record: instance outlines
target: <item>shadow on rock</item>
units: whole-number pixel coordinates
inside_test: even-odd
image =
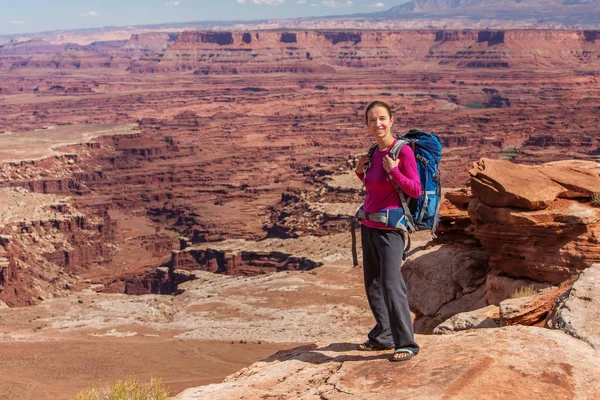
[[[287,350],[280,351],[261,361],[267,362],[296,360],[316,364],[320,364],[330,362],[361,362],[375,360],[388,360],[393,350],[373,351],[369,352],[361,351],[357,349],[358,344],[354,343],[333,343],[321,348],[316,344],[306,345]],[[333,356],[326,353],[345,353]]]

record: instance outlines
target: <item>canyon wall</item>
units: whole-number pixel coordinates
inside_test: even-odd
[[[600,56],[600,43],[593,31],[537,31],[533,30],[483,31],[364,31],[322,32],[318,31],[216,32],[184,32],[179,34],[174,44],[157,58],[147,59],[142,58],[131,66],[131,72],[164,72],[172,70],[190,70],[200,74],[216,74],[333,72],[340,68],[405,68],[413,70],[428,64],[444,65],[449,68],[557,68],[575,65],[588,65],[597,61]]]
[[[444,65],[449,68],[563,68],[578,65],[589,66],[599,60],[600,39],[598,31],[536,30],[472,30],[337,31],[291,30],[282,31],[193,31],[176,34],[160,33],[133,34],[130,40],[96,42],[85,46],[70,44],[60,45],[47,43],[39,39],[26,42],[8,43],[0,47],[0,68],[11,69],[35,68],[60,69],[114,68],[137,73],[161,73],[173,71],[193,71],[200,75],[259,73],[332,73],[341,68],[368,68],[372,67],[417,69],[424,64]]]

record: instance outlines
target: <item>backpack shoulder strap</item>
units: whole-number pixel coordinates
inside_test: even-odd
[[[408,202],[404,193],[392,178],[388,172],[388,178],[390,182],[394,187],[399,196],[407,221],[407,226],[409,233],[413,233],[416,229],[416,228],[412,214],[408,206]],[[388,154],[393,160],[397,160],[401,149],[405,145],[410,143],[410,141],[403,138],[399,136],[400,137],[396,137],[397,141],[390,150]]]
[[[378,145],[379,144],[375,143],[371,145],[368,150],[367,153],[369,157],[372,157]],[[366,171],[371,167],[371,161],[370,161],[364,165],[363,171],[366,175]]]
[[[371,156],[372,156],[374,152],[378,145],[377,143],[373,143],[369,148],[368,151],[368,155]]]
[[[404,139],[400,137],[396,137],[397,141],[390,150],[388,154],[393,160],[397,160],[398,159],[399,153],[403,146],[409,143],[409,141],[405,140]]]

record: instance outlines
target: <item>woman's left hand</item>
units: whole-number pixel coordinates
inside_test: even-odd
[[[399,162],[399,160],[394,160],[388,155],[386,155],[383,160],[383,166],[387,173],[388,172],[389,174],[390,171],[398,166]]]

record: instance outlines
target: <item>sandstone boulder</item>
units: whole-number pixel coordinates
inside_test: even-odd
[[[439,308],[444,304],[453,300],[459,291],[459,287],[452,279],[452,262],[457,253],[456,249],[449,246],[436,246],[432,248],[421,252],[419,256],[415,258],[409,257],[403,265],[401,269],[402,274],[408,289],[410,307],[415,311],[417,315],[434,315]]]
[[[512,298],[502,301],[499,308],[500,316],[500,325],[504,326],[509,325],[535,325],[544,322],[549,313],[551,312],[557,298],[568,289],[566,288],[553,287],[544,290],[536,294],[524,297]]]
[[[535,400],[558,399],[594,399],[600,397],[600,386],[596,380],[600,370],[600,358],[597,351],[562,332],[532,327],[517,326],[496,329],[461,332],[451,335],[416,337],[422,347],[419,355],[406,363],[392,364],[388,362],[389,352],[366,353],[357,351],[355,343],[339,343],[327,345],[310,345],[278,353],[230,376],[222,383],[187,389],[175,398],[179,400],[222,399],[325,399],[521,399]]]
[[[598,163],[592,162],[583,162],[582,166],[582,161],[565,161],[557,163],[548,163],[539,167],[539,171],[555,182],[568,189],[568,191],[561,194],[560,197],[571,198],[590,198],[595,193],[600,192],[600,167]]]
[[[582,272],[579,278],[574,284],[566,300],[557,312],[554,327],[562,330],[572,336],[580,339],[588,343],[596,349],[600,349],[600,264],[596,264]]]
[[[408,288],[410,306],[418,317],[414,328],[419,332],[429,332],[444,320],[459,312],[480,308],[486,305],[484,301],[485,291],[483,287],[488,269],[487,255],[479,249],[454,245],[432,247],[409,257],[401,270]]]
[[[472,311],[457,314],[436,327],[433,331],[434,334],[445,334],[472,329],[491,328],[495,328],[499,327],[499,307],[491,305],[484,308]]]
[[[495,207],[514,207],[532,210],[539,210],[548,207],[561,193],[566,192],[565,188],[555,183],[541,172],[531,167],[515,164],[508,161],[481,158],[469,172],[471,176],[470,183],[473,196],[478,198],[485,204]]]

